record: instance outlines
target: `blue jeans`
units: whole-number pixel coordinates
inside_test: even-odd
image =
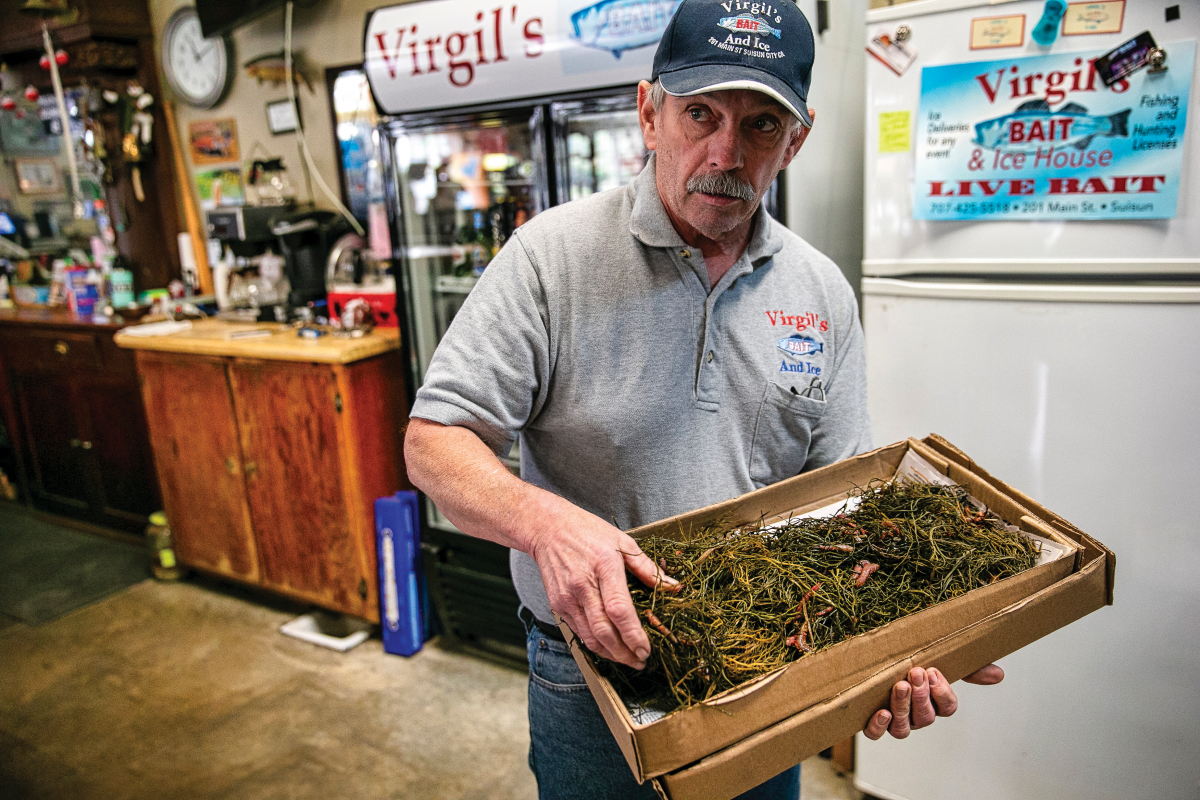
[[[549,638],[533,626],[527,638],[527,652],[530,671],[529,690],[529,714],[531,741],[529,761],[538,783],[539,800],[656,800],[657,794],[648,782],[639,786],[600,712],[566,644]],[[740,796],[737,800],[800,800],[800,769],[798,765]]]

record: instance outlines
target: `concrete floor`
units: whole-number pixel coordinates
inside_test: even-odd
[[[160,583],[149,580],[36,629],[7,618],[0,623],[0,799],[57,798],[118,800],[138,798],[290,798],[405,798],[502,800],[536,798],[536,786],[527,764],[526,675],[519,671],[431,645],[411,660],[385,654],[375,638],[344,655],[281,635],[277,628],[303,609],[207,582]],[[860,794],[824,760],[815,758],[805,763],[803,800],[861,800]]]

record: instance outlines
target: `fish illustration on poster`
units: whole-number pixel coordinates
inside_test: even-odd
[[[913,217],[923,220],[1065,219],[1076,220],[1158,219],[1175,217],[1185,140],[1188,103],[1195,52],[1194,41],[1165,43],[1171,69],[1155,74],[1145,68],[1106,88],[1091,64],[1103,51],[1076,52],[924,67],[923,71],[916,134]]]

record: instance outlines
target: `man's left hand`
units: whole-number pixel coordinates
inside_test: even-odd
[[[907,681],[901,680],[894,686],[891,694],[890,709],[881,709],[872,716],[863,732],[870,740],[878,740],[888,731],[896,739],[904,739],[914,730],[932,725],[937,716],[949,717],[956,712],[958,705],[958,699],[950,684],[936,668],[925,669],[918,667],[909,672]],[[992,685],[1000,682],[1004,676],[1003,670],[994,663],[964,678],[966,682],[982,685]]]

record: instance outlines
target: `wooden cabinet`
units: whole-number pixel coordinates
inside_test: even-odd
[[[255,583],[259,578],[257,551],[246,496],[243,466],[225,358],[163,356],[141,352],[138,357],[142,394],[155,454],[159,481],[178,557],[182,562],[203,570]]]
[[[140,37],[149,37],[152,33],[147,3],[143,0],[73,0],[63,15],[46,20],[56,46],[94,38],[124,40]],[[21,13],[22,3],[14,2],[0,5],[0,53],[43,50],[41,19]]]
[[[120,106],[94,103],[88,109],[92,135],[102,138],[108,154],[106,177],[100,188],[115,225],[117,251],[127,261],[138,290],[162,287],[181,275],[177,242],[181,222],[176,200],[178,191],[192,191],[191,186],[179,186],[172,162],[172,149],[180,144],[171,140],[163,110],[165,95],[159,84],[159,59],[148,0],[68,0],[63,13],[45,20],[55,50],[65,52],[68,60],[58,68],[62,83],[68,91],[80,86],[124,94],[132,81],[157,100],[144,111],[152,116],[153,145],[138,166],[141,184],[135,184],[133,164],[126,160],[123,143],[126,121]],[[38,64],[44,53],[42,18],[24,13],[22,0],[0,3],[0,59],[6,64],[7,82],[16,87],[31,86],[41,92],[42,102],[54,95],[50,73]],[[70,213],[70,194],[61,191],[36,197],[38,207],[48,204]],[[66,171],[66,163],[54,153],[60,173]]]
[[[183,563],[374,621],[379,620],[373,500],[409,486],[403,472],[400,443],[405,407],[398,350],[346,364],[192,355],[139,350],[136,357],[164,501],[180,559]]]
[[[11,379],[18,420],[22,433],[29,490],[34,499],[56,505],[67,506],[76,511],[87,511],[88,503],[81,455],[84,440],[80,438],[70,384],[65,376],[17,373]]]
[[[140,536],[150,514],[161,506],[132,354],[118,349],[111,340],[117,327],[70,322],[25,324],[10,315],[0,322],[0,359],[4,364],[6,417],[20,458],[26,496],[32,507]]]

